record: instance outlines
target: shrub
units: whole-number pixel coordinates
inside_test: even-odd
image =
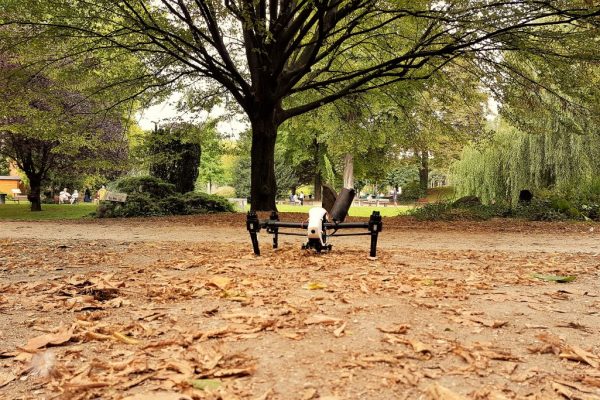
[[[187,213],[191,214],[207,212],[233,212],[234,208],[231,203],[221,196],[195,192],[189,192],[182,196],[187,208]]]
[[[129,217],[142,216],[152,216],[163,215],[163,212],[155,200],[146,193],[134,193],[129,195],[128,194],[127,202],[123,203],[103,201],[98,207],[96,215],[101,218]]]
[[[128,194],[139,193],[147,193],[154,198],[163,198],[175,194],[175,186],[162,180],[161,179],[149,176],[144,176],[140,177],[128,177],[120,179],[116,184],[117,191],[124,192]]]
[[[399,199],[405,200],[409,200],[414,201],[426,196],[426,190],[421,189],[419,181],[412,181],[404,186],[402,189],[402,193]]]
[[[514,207],[504,204],[480,205],[466,205],[447,202],[431,203],[415,209],[409,213],[419,220],[487,220],[496,217],[504,218],[509,217],[521,218],[534,221],[556,221],[572,219],[576,219],[580,220],[585,218],[594,219],[598,217],[599,207],[587,206],[584,212],[577,208],[569,201],[563,198],[555,197],[549,199],[534,198],[531,202],[525,203],[520,203]]]
[[[503,204],[487,205],[476,204],[470,205],[465,205],[460,203],[444,202],[430,203],[410,211],[411,215],[420,220],[444,220],[448,221],[459,220],[487,220],[496,217],[506,217],[511,215],[510,208]]]
[[[158,206],[162,210],[164,214],[177,215],[183,215],[188,214],[186,204],[181,195],[171,195],[159,201]]]
[[[183,195],[175,192],[173,185],[153,177],[129,177],[118,181],[115,188],[128,194],[127,202],[122,203],[102,201],[97,210],[96,216],[100,218],[172,215],[182,215],[215,212],[234,212],[233,205],[224,198],[219,196],[190,192]]]
[[[236,196],[236,191],[234,187],[230,186],[222,186],[224,187],[220,187],[216,190],[215,190],[214,194],[217,195],[227,198],[232,198]]]

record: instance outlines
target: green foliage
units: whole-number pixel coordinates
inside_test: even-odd
[[[436,203],[430,203],[414,209],[408,213],[420,220],[442,220],[446,221],[463,220],[487,220],[496,217],[504,217],[509,215],[506,206],[498,205],[485,205],[463,206],[456,206],[451,202],[440,202]]]
[[[175,186],[154,177],[144,176],[146,177],[130,177],[122,179],[116,183],[116,190],[128,193],[127,203],[120,203],[104,201],[98,207],[96,215],[101,218],[146,216],[179,215],[199,214],[215,212],[234,212],[233,205],[221,196],[192,192],[181,194],[175,191]]]
[[[402,194],[400,195],[400,199],[414,201],[420,199],[426,195],[426,190],[423,189],[418,181],[412,181],[403,186],[402,190]]]
[[[8,159],[4,158],[5,157],[0,156],[0,175],[9,175],[10,169],[9,171],[9,166]]]
[[[227,198],[232,198],[236,196],[236,192],[234,187],[230,186],[222,186],[217,189],[213,194],[214,194]]]
[[[528,134],[502,124],[494,137],[484,143],[465,147],[460,160],[453,167],[452,179],[455,184],[458,196],[473,194],[481,198],[484,203],[490,203],[496,201],[506,201],[516,204],[521,190],[528,189],[534,192],[545,189],[550,189],[568,196],[573,196],[583,187],[590,187],[594,177],[600,173],[600,136],[591,134],[587,135],[577,134],[562,130],[550,130],[544,134]]]
[[[245,198],[250,197],[251,167],[251,162],[249,156],[240,156],[237,160],[234,165],[234,177],[232,185],[235,189],[236,196],[241,198]]]
[[[192,214],[199,213],[222,212],[234,212],[234,208],[232,204],[224,198],[218,195],[195,192],[190,192],[183,195],[183,199],[187,209],[187,213]]]
[[[140,193],[146,193],[153,198],[163,198],[175,194],[175,186],[158,178],[150,176],[144,176],[140,177],[125,177],[116,182],[115,188],[117,191],[129,194]]]
[[[407,184],[414,181],[418,181],[419,177],[418,170],[415,165],[409,164],[411,165],[401,165],[389,171],[385,178],[385,182],[389,185],[393,187],[400,187],[404,188]]]
[[[173,184],[177,192],[182,193],[193,191],[199,168],[201,151],[200,144],[189,139],[195,127],[188,124],[180,124],[167,129],[158,129],[151,133],[147,136],[148,146],[151,159],[150,164],[150,173],[151,175]]]
[[[534,198],[531,202],[518,204],[513,206],[507,203],[502,203],[482,205],[459,205],[449,202],[430,203],[411,211],[410,214],[420,220],[487,220],[493,218],[519,218],[534,221],[590,220],[600,220],[599,209],[598,205],[580,204],[553,195],[548,198]]]

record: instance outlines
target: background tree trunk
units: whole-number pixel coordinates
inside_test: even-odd
[[[353,156],[351,153],[347,153],[345,156],[344,160],[343,187],[349,189],[354,187],[353,168]]]
[[[429,170],[429,155],[428,150],[424,150],[419,153],[417,153],[419,158],[419,180],[421,189],[427,190],[428,186]]]
[[[322,178],[320,169],[317,168],[314,179],[314,200],[317,201],[321,201],[322,199]]]
[[[320,145],[315,136],[312,144],[314,153],[313,154],[313,161],[315,166],[314,179],[314,201],[322,201],[322,177],[320,157]]]
[[[30,185],[30,189],[27,197],[31,204],[31,211],[42,211],[41,206],[41,180],[39,176],[35,175],[27,175]]]
[[[274,118],[260,118],[256,121],[252,121],[251,173],[251,210],[258,211],[272,211],[276,210],[276,197],[277,191],[274,164],[275,147],[277,132],[277,126],[274,122]]]

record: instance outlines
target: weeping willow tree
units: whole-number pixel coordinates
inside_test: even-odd
[[[491,138],[478,144],[472,144],[463,149],[461,158],[452,168],[453,181],[458,195],[477,195],[483,202],[508,201],[514,204],[518,200],[519,192],[524,189],[536,191],[549,189],[567,197],[575,196],[600,180],[600,42],[582,36],[568,43],[555,42],[545,53],[526,48],[520,52],[503,52],[490,62],[496,63],[498,74],[492,76],[493,84],[488,86],[501,105],[497,129]],[[558,27],[554,33],[557,37],[565,33],[566,28]],[[590,27],[597,33],[600,28],[596,24]],[[577,59],[568,55],[574,52],[580,55]],[[523,38],[515,37],[515,43],[519,43]]]
[[[591,184],[594,178],[600,174],[600,135],[592,133],[588,134],[575,133],[564,129],[550,129],[544,134],[529,134],[502,122],[496,134],[485,143],[469,145],[463,151],[460,160],[453,165],[452,174],[458,196],[476,195],[485,203],[508,201],[514,204],[518,200],[519,192],[524,189],[534,190],[551,189],[566,194],[572,193],[580,188]]]

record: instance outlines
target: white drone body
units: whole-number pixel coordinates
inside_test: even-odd
[[[309,214],[307,232],[307,237],[309,241],[318,240],[323,247],[325,244],[323,241],[323,222],[324,218],[327,214],[327,210],[321,207],[314,207],[309,210]]]

